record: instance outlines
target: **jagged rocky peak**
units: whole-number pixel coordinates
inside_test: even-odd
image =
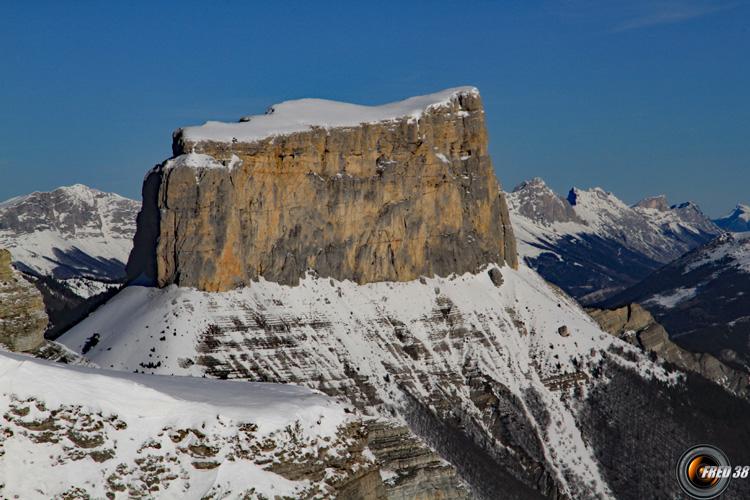
[[[625,204],[611,192],[605,190],[600,187],[595,187],[588,189],[581,189],[577,187],[572,187],[569,192],[567,197],[567,201],[574,206],[582,204],[589,205],[598,203],[597,200],[605,201],[606,203],[625,206]]]
[[[739,232],[743,232],[750,231],[750,206],[743,204],[738,204],[733,211],[726,216],[722,218],[714,220],[714,223],[718,226],[728,231]]]
[[[174,157],[151,170],[143,184],[144,203],[128,268],[130,279],[146,279],[162,286],[174,283],[209,291],[229,290],[261,278],[284,284],[296,284],[310,269],[321,276],[364,282],[408,281],[419,277],[476,271],[489,263],[517,265],[515,245],[504,195],[495,176],[488,151],[482,100],[476,88],[463,87],[380,106],[364,106],[314,99],[289,101],[273,106],[273,113],[250,117],[238,123],[210,123],[178,130],[173,137]]]
[[[682,223],[690,226],[699,232],[715,235],[721,233],[721,228],[708,218],[696,203],[688,201],[670,207],[670,212]]]
[[[584,303],[593,304],[639,281],[655,269],[713,238],[722,231],[706,217],[695,204],[689,202],[669,207],[663,197],[649,198],[631,207],[612,193],[600,188],[582,189],[573,187],[566,197],[558,196],[538,178],[524,183],[507,195],[510,212],[521,257],[544,277]]]
[[[670,207],[667,201],[667,197],[664,195],[658,195],[645,198],[637,203],[636,203],[635,207],[651,209],[657,210],[663,212],[669,210]]]
[[[532,178],[528,180],[523,181],[513,189],[513,192],[517,192],[529,189],[534,189],[547,190],[551,191],[551,190],[546,183],[542,178],[537,176]]]
[[[518,185],[508,196],[508,202],[514,212],[522,215],[538,223],[549,224],[556,222],[567,222],[571,221],[582,222],[577,216],[571,204],[565,199],[558,196],[539,176]]]
[[[8,250],[0,248],[0,346],[13,351],[25,352],[34,350],[44,342],[44,332],[47,325],[47,318],[41,293],[31,283],[26,281],[11,265],[11,255]]]

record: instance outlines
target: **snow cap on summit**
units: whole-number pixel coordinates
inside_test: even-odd
[[[388,121],[406,117],[417,119],[430,109],[446,105],[453,99],[460,95],[480,93],[477,88],[468,86],[445,89],[436,93],[413,97],[400,101],[377,106],[367,106],[321,99],[307,98],[287,101],[271,106],[265,114],[242,117],[238,123],[228,123],[208,120],[204,125],[187,127],[177,130],[174,134],[181,134],[183,139],[193,142],[205,141],[226,142],[252,142],[268,137],[305,131],[313,127],[331,128],[357,126],[363,123],[372,123]]]

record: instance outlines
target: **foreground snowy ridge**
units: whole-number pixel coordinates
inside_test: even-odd
[[[0,498],[44,499],[61,497],[124,498],[157,496],[161,498],[235,498],[246,493],[254,498],[295,497],[318,493],[323,498],[331,495],[333,485],[373,466],[367,454],[352,448],[358,422],[345,408],[323,395],[302,387],[276,384],[219,381],[182,377],[146,376],[58,365],[7,353],[0,354]],[[311,469],[310,479],[285,479],[283,466],[292,464],[299,470]],[[328,471],[326,463],[336,460],[337,468]]]
[[[486,272],[400,283],[377,283],[365,285],[308,277],[295,288],[262,281],[242,290],[212,294],[173,286],[162,289],[129,287],[60,339],[64,343],[104,367],[158,373],[242,377],[303,383],[350,400],[363,410],[375,415],[399,415],[409,421],[406,387],[411,397],[438,410],[446,405],[480,423],[485,417],[475,405],[472,385],[483,379],[506,388],[522,419],[528,419],[532,435],[546,444],[539,459],[571,498],[592,495],[609,496],[609,490],[576,422],[576,409],[556,393],[572,381],[588,378],[612,351],[626,354],[616,362],[647,377],[675,380],[632,347],[602,332],[574,301],[553,290],[532,271],[523,266],[518,272],[503,266],[501,285]],[[539,403],[556,419],[546,422],[536,418]],[[429,443],[431,433],[438,430],[422,429]]]

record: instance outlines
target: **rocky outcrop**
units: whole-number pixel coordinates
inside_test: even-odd
[[[385,496],[390,500],[415,500],[423,498],[438,500],[458,500],[471,498],[468,488],[459,478],[454,467],[446,462],[412,433],[408,427],[395,425],[390,422],[378,419],[369,421],[366,425],[367,433],[367,447],[373,454],[379,466],[379,478],[383,483]],[[363,496],[353,496],[350,498],[366,498]]]
[[[640,201],[633,206],[635,207],[656,210],[663,212],[667,212],[670,208],[665,195],[654,196],[645,198]]]
[[[355,125],[332,126],[323,119],[318,127],[313,117],[310,127],[247,139],[203,137],[193,129],[176,131],[173,144],[174,158],[156,167],[146,178],[143,191],[144,201],[128,272],[131,280],[146,278],[162,287],[172,283],[210,291],[225,291],[261,278],[285,284],[295,284],[309,269],[322,276],[359,282],[406,281],[425,276],[475,271],[489,262],[517,265],[515,246],[505,201],[490,160],[481,99],[476,89],[465,88],[437,95],[418,112]],[[305,108],[310,99],[278,105],[278,120]],[[240,135],[245,125],[258,127],[268,117],[260,116],[241,124],[228,125],[231,134]],[[376,116],[422,97],[377,108],[358,107]],[[322,102],[323,111],[352,105]]]
[[[8,250],[0,249],[0,345],[14,351],[24,352],[33,350],[41,345],[44,341],[44,332],[47,325],[47,318],[41,294],[37,290],[34,285],[25,280],[11,265],[11,255]]]
[[[592,318],[596,320],[603,330],[641,348],[646,352],[653,353],[661,359],[675,365],[680,369],[697,373],[735,393],[746,398],[750,395],[750,377],[747,373],[728,366],[712,355],[705,353],[694,353],[686,350],[671,341],[667,332],[646,309],[635,303],[615,309],[587,309]]]

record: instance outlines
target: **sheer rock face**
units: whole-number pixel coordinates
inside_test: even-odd
[[[144,183],[144,203],[128,268],[130,280],[144,277],[160,286],[176,284],[208,291],[226,291],[260,278],[294,286],[309,269],[322,276],[352,280],[358,283],[413,280],[418,277],[475,271],[491,261],[517,266],[515,245],[506,205],[487,150],[487,137],[481,100],[476,90],[456,93],[448,101],[426,109],[418,118],[412,116],[351,127],[318,128],[247,142],[192,141],[183,131],[176,131],[173,144],[174,158],[151,170]]]
[[[31,283],[26,281],[20,274],[11,267],[11,255],[8,250],[0,249],[0,345],[14,351],[24,352],[33,350],[41,345],[44,341],[44,332],[47,325],[47,319],[41,294]]]

